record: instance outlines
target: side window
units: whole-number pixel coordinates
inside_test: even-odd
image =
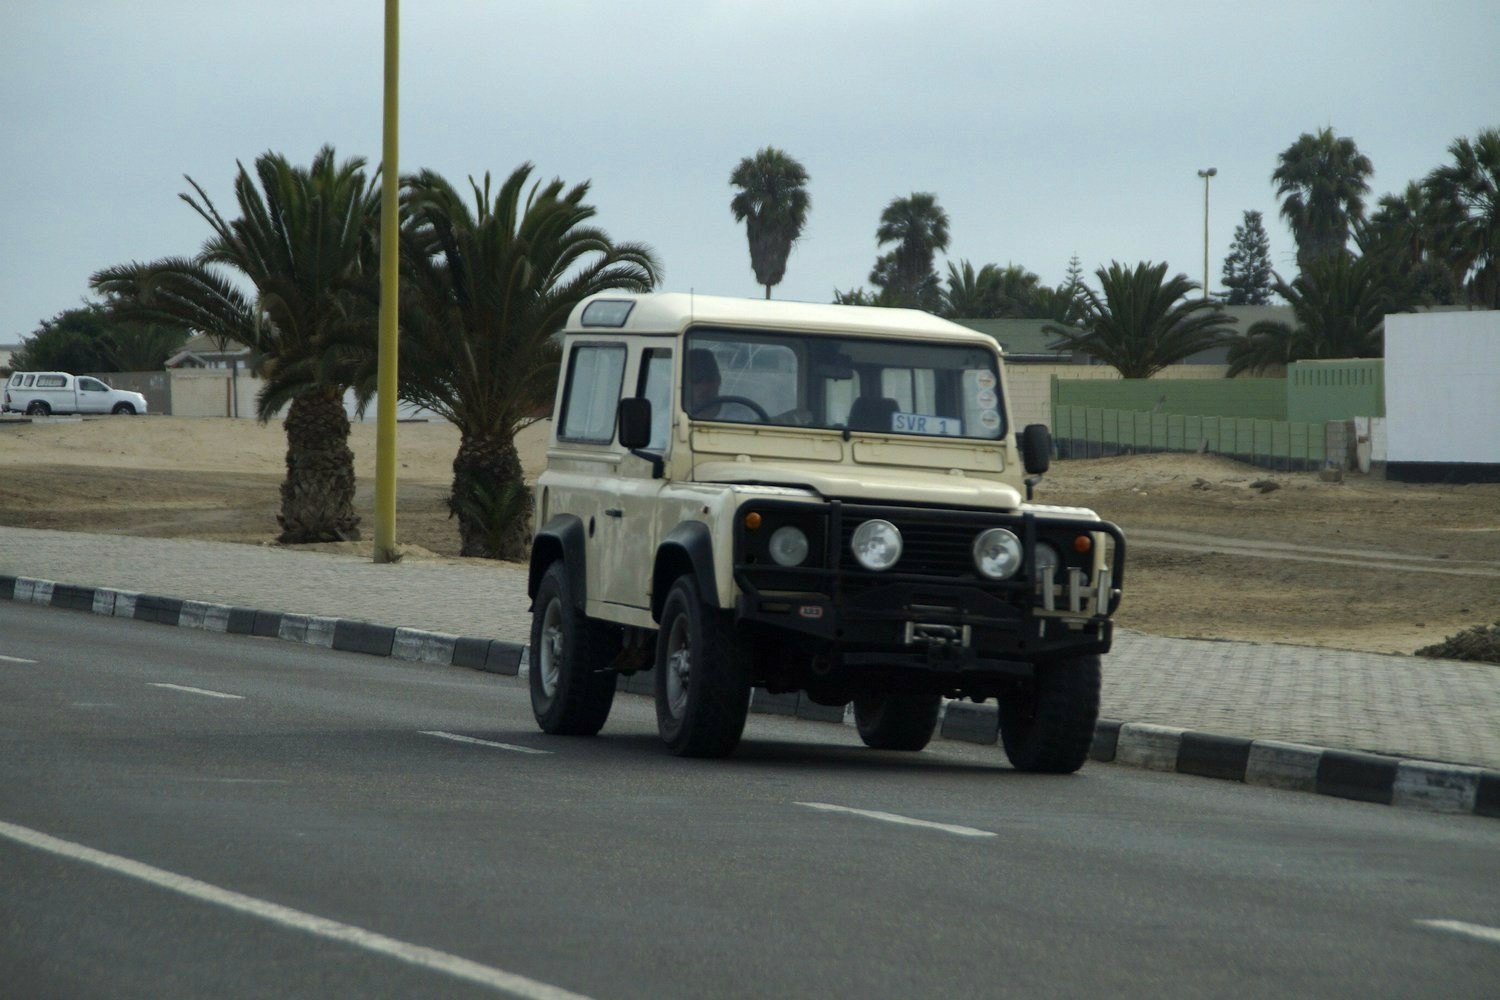
[[[643,354],[636,395],[650,401],[652,409],[652,431],[647,450],[660,452],[666,449],[669,440],[672,363],[672,354],[669,349],[647,349]]]
[[[36,388],[62,388],[65,384],[64,376],[43,375],[37,377],[36,384]]]
[[[608,443],[613,440],[616,415],[622,385],[626,354],[624,345],[580,345],[572,352],[558,436],[563,440],[592,443]]]
[[[79,388],[84,391],[102,392],[107,391],[107,387],[103,384],[93,379],[85,378],[79,378]]]

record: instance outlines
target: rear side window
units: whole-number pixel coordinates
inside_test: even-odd
[[[38,375],[36,381],[36,388],[61,388],[65,386],[65,380],[62,376],[54,375]]]
[[[592,443],[608,443],[613,440],[616,414],[620,397],[626,358],[625,345],[585,345],[575,347],[570,361],[558,435],[562,440]]]

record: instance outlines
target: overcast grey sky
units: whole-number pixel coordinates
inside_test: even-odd
[[[494,0],[406,0],[402,8],[401,169],[432,168],[456,181],[534,161],[540,176],[590,181],[600,223],[616,238],[648,242],[661,254],[667,290],[758,296],[743,230],[730,215],[728,175],[740,158],[772,143],[808,167],[813,209],[777,297],[829,302],[834,289],[867,284],[880,210],[895,196],[933,191],[952,219],[949,259],[1022,264],[1055,285],[1076,251],[1088,273],[1110,261],[1161,261],[1202,281],[1204,167],[1213,166],[1209,243],[1212,286],[1244,209],[1265,212],[1276,266],[1290,279],[1294,252],[1269,180],[1277,155],[1301,134],[1330,124],[1375,162],[1371,201],[1444,163],[1452,140],[1500,124],[1500,9],[1495,0],[1328,2],[1065,2],[737,0],[505,3]],[[0,175],[5,182],[0,270],[0,342],[13,342],[87,295],[88,274],[109,264],[196,252],[208,229],[178,197],[190,174],[228,211],[235,164],[272,149],[305,164],[323,143],[376,164],[381,152],[382,0],[91,0],[9,0],[0,46]]]

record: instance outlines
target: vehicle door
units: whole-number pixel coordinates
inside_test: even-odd
[[[78,376],[74,381],[77,392],[76,394],[77,410],[81,413],[109,413],[113,402],[112,393],[108,386],[96,379],[85,376]]]
[[[602,530],[609,533],[602,541],[608,550],[601,565],[605,566],[602,596],[609,604],[638,611],[649,608],[652,570],[660,533],[659,499],[665,480],[656,478],[651,460],[623,452],[614,485],[612,502],[606,507]],[[652,439],[644,451],[667,458],[670,440],[673,351],[664,338],[659,347],[645,343],[632,353],[634,363],[627,382],[632,388],[631,395],[649,400],[652,405]]]
[[[589,615],[599,615],[604,583],[616,560],[607,539],[614,538],[615,515],[604,513],[615,505],[615,483],[623,452],[616,442],[616,417],[628,361],[627,347],[623,339],[574,342],[565,360],[565,382],[546,473],[545,508],[538,516],[575,515],[582,523],[585,536],[584,582]]]

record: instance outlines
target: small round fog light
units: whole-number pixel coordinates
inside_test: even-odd
[[[892,568],[901,557],[903,546],[901,533],[895,525],[886,520],[874,519],[860,524],[853,534],[851,548],[856,559],[865,569],[878,572]]]
[[[776,564],[785,567],[794,567],[804,563],[809,552],[808,538],[800,528],[787,525],[778,528],[772,533],[769,543],[770,553]]]
[[[974,563],[981,575],[994,580],[1008,579],[1018,571],[1022,563],[1022,544],[1014,533],[1004,528],[993,528],[980,533],[973,546]]]

